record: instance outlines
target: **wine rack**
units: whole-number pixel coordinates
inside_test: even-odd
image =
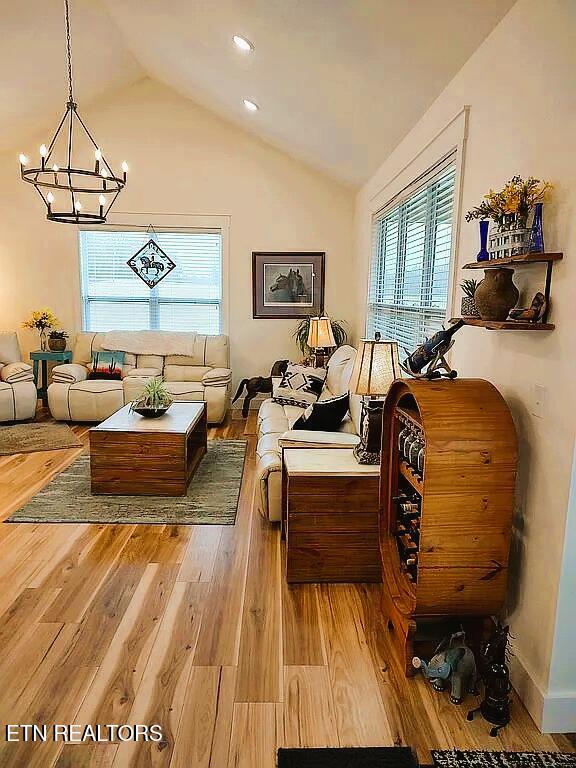
[[[386,398],[383,415],[383,437],[380,494],[380,545],[383,569],[383,609],[400,648],[406,674],[413,674],[411,659],[421,630],[432,620],[467,617],[480,620],[500,610],[505,596],[517,457],[516,435],[510,411],[501,395],[488,381],[468,379],[433,381],[403,379],[395,381]]]

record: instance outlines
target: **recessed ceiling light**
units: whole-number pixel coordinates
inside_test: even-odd
[[[254,47],[253,44],[245,38],[239,35],[233,35],[233,41],[237,48],[245,52],[253,51]]]
[[[259,106],[254,102],[250,100],[244,98],[243,102],[246,109],[252,112],[256,112],[259,108]]]

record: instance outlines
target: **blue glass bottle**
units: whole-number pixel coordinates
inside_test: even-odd
[[[481,262],[489,260],[489,253],[487,249],[487,245],[489,222],[488,220],[482,220],[479,222],[480,234],[480,244],[481,246],[476,258],[478,262]]]
[[[545,251],[543,234],[543,218],[542,214],[543,210],[543,203],[540,202],[535,204],[534,209],[534,215],[530,233],[528,253],[542,253]]]

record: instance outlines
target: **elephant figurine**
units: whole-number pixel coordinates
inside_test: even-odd
[[[447,679],[451,680],[451,692],[450,699],[452,703],[458,704],[462,703],[464,691],[473,694],[477,693],[477,683],[478,679],[475,659],[472,650],[465,645],[463,633],[451,637],[449,647],[443,650],[438,650],[428,663],[418,657],[414,657],[412,661],[413,666],[417,669],[421,668],[425,677],[431,681],[435,690],[443,692]]]

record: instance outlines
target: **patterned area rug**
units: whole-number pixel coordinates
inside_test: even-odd
[[[246,446],[246,440],[216,440],[208,442],[208,450],[201,462],[189,486],[187,495],[182,497],[134,496],[93,496],[90,491],[90,473],[89,456],[82,455],[67,469],[57,476],[24,506],[10,517],[6,522],[79,523],[173,524],[183,525],[208,524],[234,525],[242,478]]]
[[[82,444],[71,429],[66,424],[36,423],[31,423],[0,427],[0,455],[13,455],[13,454],[81,447]]]
[[[453,750],[449,751],[432,751],[434,765],[438,768],[576,768],[576,754],[541,752],[536,753],[530,752],[501,752]]]

